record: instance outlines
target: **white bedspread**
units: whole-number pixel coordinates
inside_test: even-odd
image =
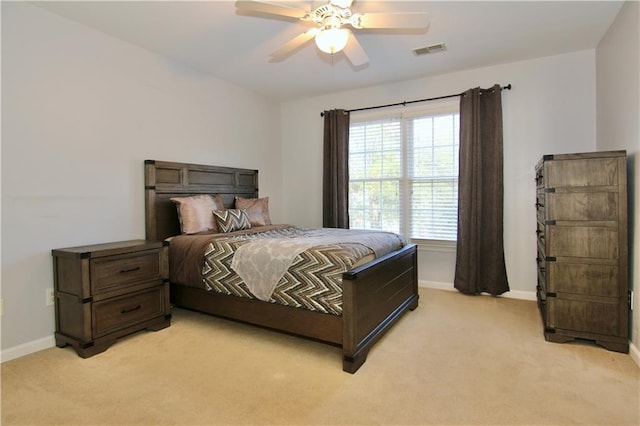
[[[361,244],[370,248],[378,257],[401,248],[405,243],[402,237],[393,233],[381,231],[350,230],[330,228],[306,229],[304,235],[288,238],[278,238],[258,239],[245,244],[239,247],[233,257],[231,266],[242,279],[253,294],[259,299],[265,301],[269,300],[277,284],[290,266],[297,255],[310,248],[316,246],[346,243]]]

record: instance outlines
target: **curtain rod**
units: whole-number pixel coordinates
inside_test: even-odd
[[[430,101],[443,99],[462,96],[465,92],[455,94],[436,97],[424,99],[408,101],[390,104],[368,107],[361,108],[348,110],[345,112],[354,112],[375,109],[397,106],[405,106],[409,104]],[[510,83],[508,85],[500,87],[503,90],[511,90],[512,87]],[[321,112],[319,116],[324,117],[324,112]]]

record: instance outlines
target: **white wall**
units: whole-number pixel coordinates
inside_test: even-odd
[[[260,192],[271,197],[270,207],[273,219],[280,222],[282,200],[280,126],[278,106],[242,88],[197,72],[137,47],[65,19],[25,2],[2,2],[2,297],[6,306],[1,329],[3,358],[12,353],[19,355],[22,346],[39,342],[46,347],[53,343],[54,309],[45,305],[45,290],[53,286],[51,249],[55,248],[144,237],[143,163],[145,159],[167,160],[260,169]]]
[[[634,290],[634,301],[635,309],[632,314],[632,345],[631,352],[636,362],[640,365],[640,196],[638,192],[640,188],[640,3],[636,1],[626,1],[612,25],[599,44],[596,50],[597,92],[597,149],[602,150],[611,150],[626,149],[628,156],[629,205],[630,277],[630,285]]]
[[[334,108],[350,109],[459,93],[471,87],[512,84],[513,90],[503,92],[504,151],[505,159],[505,255],[512,296],[533,298],[536,285],[535,199],[534,166],[543,154],[591,151],[595,149],[595,50],[588,50],[567,54],[385,85],[285,103],[282,108],[283,184],[284,201],[283,218],[287,222],[308,226],[322,225],[322,147],[323,121],[320,116],[321,111]],[[419,279],[424,284],[452,287],[455,263],[455,251],[424,249],[419,251]]]

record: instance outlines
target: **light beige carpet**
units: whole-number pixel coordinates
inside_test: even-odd
[[[484,296],[474,297],[452,292],[421,289],[420,308],[405,315],[371,351],[364,366],[354,375],[342,372],[340,348],[175,308],[171,327],[158,332],[141,332],[119,341],[104,353],[83,360],[70,349],[51,348],[1,365],[3,425],[62,424],[160,425],[266,424],[581,424],[640,425],[640,371],[628,355],[611,352],[590,343],[557,344],[545,342],[535,302]]]

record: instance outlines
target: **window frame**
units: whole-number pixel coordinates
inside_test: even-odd
[[[454,98],[432,101],[427,104],[412,106],[393,107],[383,110],[369,110],[352,112],[350,116],[350,124],[389,119],[400,119],[402,132],[402,151],[403,171],[401,179],[401,185],[404,191],[401,197],[402,206],[401,219],[401,234],[407,236],[409,232],[410,205],[410,189],[408,171],[408,166],[409,148],[407,127],[409,119],[419,118],[420,117],[459,113],[459,98]],[[434,248],[446,251],[454,250],[457,245],[457,240],[444,240],[413,238],[405,237],[412,243],[422,246]]]

